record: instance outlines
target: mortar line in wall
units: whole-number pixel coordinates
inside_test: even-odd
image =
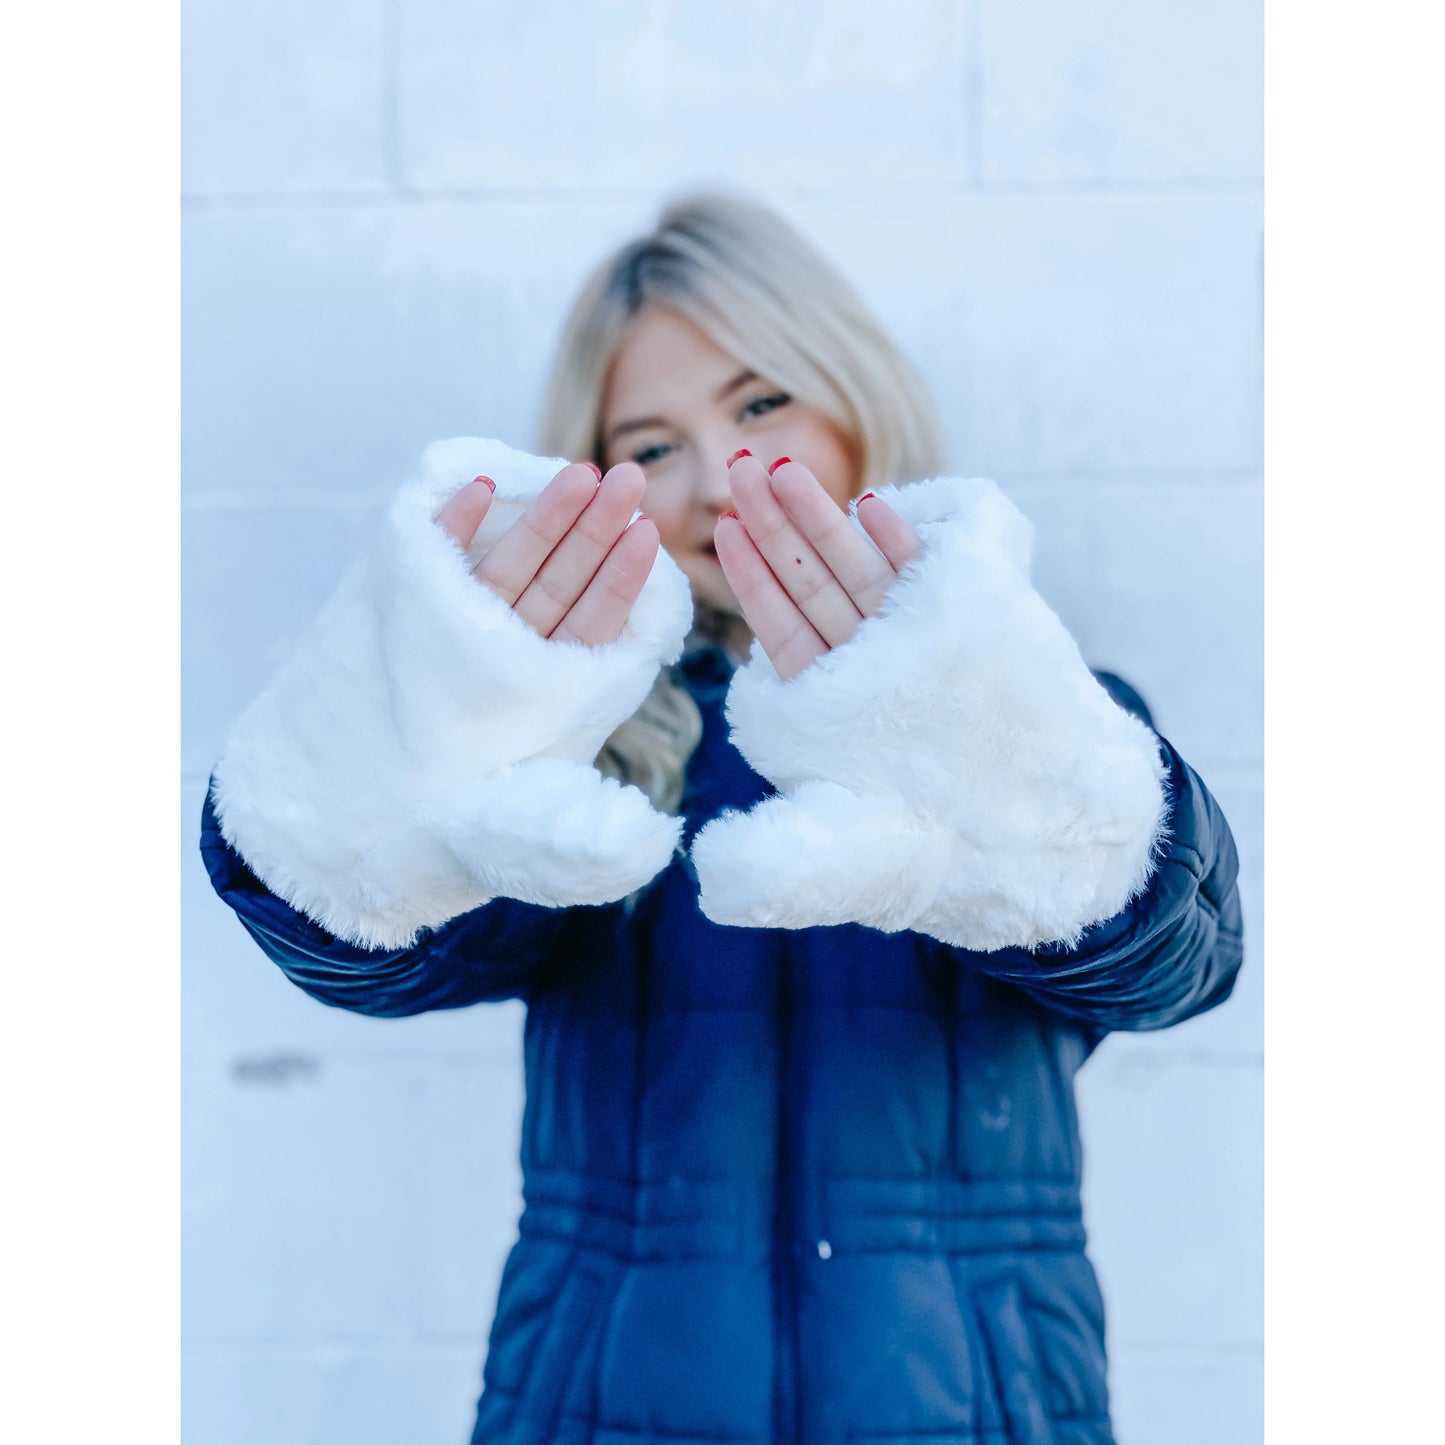
[[[406,184],[399,174],[389,188],[319,191],[182,192],[181,211],[199,214],[232,212],[330,210],[377,208],[422,209],[428,206],[473,205],[597,206],[656,203],[661,189],[656,185],[597,186],[560,184],[546,187],[431,186]],[[1238,200],[1262,197],[1261,178],[1218,178],[1181,178],[979,182],[948,188],[950,194],[960,199],[1041,201],[1079,199],[1126,202],[1143,200],[1200,199]],[[914,196],[930,206],[937,203],[941,182],[934,180],[900,186],[892,183],[878,186],[836,184],[794,185],[777,191],[800,200],[858,200],[860,194],[876,200]]]
[[[398,44],[400,29],[400,17],[397,0],[383,0],[381,15],[381,42],[383,50],[382,112],[382,141],[384,171],[391,193],[403,193],[400,145],[399,98],[399,62]]]
[[[1216,197],[1227,199],[1262,196],[1263,178],[1256,176],[1180,176],[1168,177],[1021,179],[980,180],[972,189],[979,197],[1051,197],[1092,196],[1130,200],[1172,195]]]
[[[986,473],[1001,485],[1047,485],[1062,484],[1092,488],[1114,484],[1130,486],[1174,486],[1193,489],[1203,485],[1218,483],[1236,486],[1263,482],[1262,470],[1258,467],[1230,468],[1125,468],[1096,471],[1063,469],[1017,472],[995,469]]]
[[[438,1348],[485,1348],[486,1340],[473,1333],[439,1333],[398,1336],[340,1336],[325,1334],[301,1339],[279,1335],[216,1335],[182,1342],[182,1355],[191,1360],[252,1354],[303,1360],[322,1359],[338,1349],[371,1355],[425,1354]]]
[[[469,1072],[480,1066],[499,1062],[510,1065],[518,1056],[516,1042],[509,1035],[504,1042],[479,1034],[480,1042],[460,1046],[449,1042],[428,1046],[414,1044],[362,1046],[311,1039],[298,1039],[289,1035],[268,1039],[256,1037],[202,1038],[183,1047],[180,1058],[187,1067],[202,1071],[229,1071],[235,1063],[302,1052],[322,1062],[341,1067],[369,1067],[382,1064],[401,1067],[432,1066],[448,1071]]]
[[[395,494],[395,487],[382,488],[334,489],[289,489],[270,492],[229,489],[202,489],[182,493],[182,511],[203,512],[245,510],[275,512],[315,510],[324,512],[351,511],[361,513],[386,505]]]
[[[331,191],[317,190],[226,192],[199,193],[182,191],[179,204],[183,213],[248,213],[270,209],[291,212],[313,209],[321,211],[384,207],[401,203],[402,198],[385,187],[360,186],[353,188]]]
[[[983,96],[984,70],[982,58],[983,32],[982,0],[972,0],[966,23],[968,34],[967,40],[969,81],[969,111],[968,120],[970,153],[968,159],[968,173],[971,186],[977,188],[983,183],[983,121],[984,115]]]
[[[235,1071],[237,1064],[256,1064],[302,1056],[316,1066],[317,1074],[330,1070],[396,1070],[395,1084],[404,1085],[417,1070],[443,1076],[442,1082],[458,1086],[476,1083],[476,1076],[500,1068],[516,1073],[517,1083],[522,1083],[521,1016],[507,1021],[508,1039],[468,1051],[453,1049],[395,1051],[334,1048],[316,1043],[258,1044],[242,1039],[230,1045],[207,1042],[181,1050],[181,1063],[188,1074],[207,1077],[252,1096],[293,1092],[298,1095],[316,1086],[316,1074],[297,1080],[238,1078]]]
[[[1111,1364],[1115,1366],[1132,1358],[1141,1362],[1192,1364],[1263,1359],[1264,1343],[1259,1341],[1222,1341],[1211,1344],[1192,1344],[1144,1341],[1130,1341],[1125,1339],[1110,1344]]]
[[[1170,1051],[1160,1044],[1152,1054],[1136,1053],[1131,1049],[1122,1053],[1115,1051],[1097,1054],[1088,1062],[1092,1077],[1121,1076],[1137,1077],[1142,1074],[1162,1074],[1181,1067],[1193,1069],[1226,1070],[1260,1073],[1266,1064],[1263,1048],[1208,1049],[1204,1048]]]

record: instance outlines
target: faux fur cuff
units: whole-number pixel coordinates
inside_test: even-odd
[[[858,922],[887,932],[914,930],[974,951],[1077,941],[1086,926],[1114,915],[1147,884],[1166,820],[1165,769],[1154,733],[1114,703],[1088,670],[1075,643],[1028,581],[1032,529],[991,481],[940,478],[877,492],[920,532],[926,550],[901,571],[877,615],[864,620],[851,640],[783,682],[757,643],[731,684],[726,707],[734,744],[779,791],[746,813],[730,812],[703,827],[692,845],[704,913],[718,924],[793,928]]]
[[[419,932],[501,895],[549,906],[604,903],[624,896],[652,878],[671,858],[681,835],[679,820],[655,812],[642,792],[599,774],[591,764],[608,735],[641,704],[662,665],[677,659],[692,616],[687,580],[661,551],[619,640],[597,648],[541,637],[469,571],[563,464],[472,437],[434,444],[303,640],[234,728],[215,773],[213,791],[222,833],[268,887],[342,939],[367,947],[405,947]],[[433,521],[444,501],[479,472],[496,480],[498,494],[466,555]]]

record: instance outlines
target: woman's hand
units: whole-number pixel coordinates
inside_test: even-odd
[[[477,580],[499,594],[541,637],[596,646],[617,640],[655,561],[660,539],[655,524],[645,517],[629,522],[643,495],[645,479],[640,466],[622,462],[600,477],[589,463],[571,463],[558,472],[472,570]],[[461,488],[445,503],[435,520],[465,551],[491,506],[495,488],[481,476]]]
[[[730,482],[738,514],[719,517],[714,536],[719,561],[747,621],[782,680],[794,677],[822,654],[849,641],[863,617],[875,614],[898,571],[923,548],[915,530],[884,502],[868,493],[856,508],[859,521],[878,549],[868,544],[803,463],[785,460],[770,476],[758,459],[743,455],[730,466]]]

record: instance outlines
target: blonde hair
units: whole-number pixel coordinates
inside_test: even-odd
[[[667,203],[653,232],[623,245],[596,268],[579,293],[563,329],[540,416],[538,450],[543,454],[604,463],[602,411],[609,366],[633,317],[649,301],[687,316],[736,360],[824,414],[857,450],[862,489],[934,475],[944,467],[945,447],[941,426],[921,380],[838,271],[786,221],[761,205],[733,196],[700,192]],[[597,760],[598,769],[639,787],[665,812],[680,804],[686,766],[702,735],[697,707],[673,669],[664,669],[642,707],[611,736]],[[688,646],[717,639],[719,618],[700,607]]]

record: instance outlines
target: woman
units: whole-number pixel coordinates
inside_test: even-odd
[[[214,775],[202,840],[213,883],[263,948],[301,988],[326,1003],[386,1017],[515,997],[527,1001],[524,1209],[497,1302],[473,1442],[1020,1442],[1109,1442],[1102,1302],[1084,1246],[1073,1075],[1108,1030],[1165,1028],[1227,998],[1241,959],[1234,845],[1218,806],[1120,679],[1092,673],[1027,581],[1028,525],[990,483],[941,477],[938,431],[915,377],[829,266],[776,217],[742,202],[702,197],[670,206],[655,232],[608,258],[579,297],[564,336],[543,418],[543,450],[585,460],[561,466],[471,438],[436,445],[289,663],[239,722]]]

